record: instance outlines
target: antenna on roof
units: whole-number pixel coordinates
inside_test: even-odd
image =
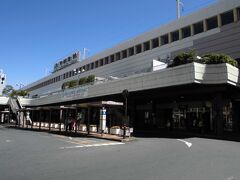
[[[84,48],[83,49],[83,57],[82,58],[83,60],[86,59],[86,55],[89,50],[90,49]]]
[[[183,12],[184,5],[183,1],[182,3],[181,0],[176,0],[177,4],[177,19],[180,19],[181,15],[181,11],[180,9],[182,6],[182,10]]]

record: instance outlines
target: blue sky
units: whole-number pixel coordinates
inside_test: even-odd
[[[27,84],[43,77],[47,71],[51,71],[54,63],[61,58],[76,50],[89,49],[88,56],[91,56],[103,50],[156,27],[174,20],[176,16],[176,0],[0,0],[0,67],[7,75],[7,83],[15,86],[19,83]],[[183,16],[192,12],[217,1],[215,0],[182,0],[185,5]]]

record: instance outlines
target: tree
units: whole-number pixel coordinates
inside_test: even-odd
[[[2,93],[4,96],[8,96],[9,97],[13,92],[14,91],[15,91],[13,87],[14,86],[9,85],[5,85],[7,86],[3,89]]]

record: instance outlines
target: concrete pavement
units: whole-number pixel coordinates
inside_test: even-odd
[[[114,143],[114,141],[80,137],[73,138],[52,135],[44,132],[35,132],[12,129],[0,128],[0,168],[1,180],[14,179],[22,179],[26,180],[31,179],[57,179],[55,180],[64,179],[103,180],[121,180],[125,179],[150,180],[232,180],[236,180],[240,179],[240,143],[236,142],[195,138],[180,139],[154,138],[140,138],[133,142],[123,144],[104,146],[83,146],[86,145]],[[63,147],[70,147],[72,146],[82,146],[75,148],[60,148]],[[191,143],[190,148],[186,143]]]

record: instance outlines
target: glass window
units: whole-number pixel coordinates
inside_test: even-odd
[[[199,22],[193,25],[194,29],[194,35],[204,32],[203,22],[201,22],[203,21]]]
[[[110,58],[111,63],[115,61],[114,55],[111,55]]]
[[[207,26],[207,30],[210,30],[218,27],[218,20],[217,16],[210,18],[206,20]]]
[[[87,64],[86,69],[86,71],[90,70],[90,64]]]
[[[182,29],[182,38],[186,38],[191,36],[191,27],[189,26]]]
[[[91,69],[94,69],[94,63],[91,63]]]
[[[103,66],[103,59],[101,59],[100,62],[100,66]]]
[[[116,60],[120,60],[121,56],[120,57],[120,52],[119,52],[117,53],[116,54]]]
[[[171,33],[172,42],[179,40],[179,31],[178,30]]]
[[[136,46],[136,54],[143,52],[142,51],[142,45],[140,44]]]
[[[234,18],[233,11],[231,11],[221,14],[221,17],[222,25],[224,25],[234,22]]]
[[[134,54],[134,47],[132,47],[128,49],[129,53],[129,56],[133,56]]]
[[[169,41],[168,34],[161,36],[161,45],[164,45],[169,43]]]
[[[159,38],[156,38],[152,40],[152,48],[156,48],[159,47]]]
[[[150,50],[150,41],[146,42],[144,44],[144,51]]]
[[[122,58],[126,58],[127,56],[127,50],[123,50],[125,51],[122,51]]]
[[[108,64],[109,62],[109,57],[106,57],[105,60],[105,64]]]

